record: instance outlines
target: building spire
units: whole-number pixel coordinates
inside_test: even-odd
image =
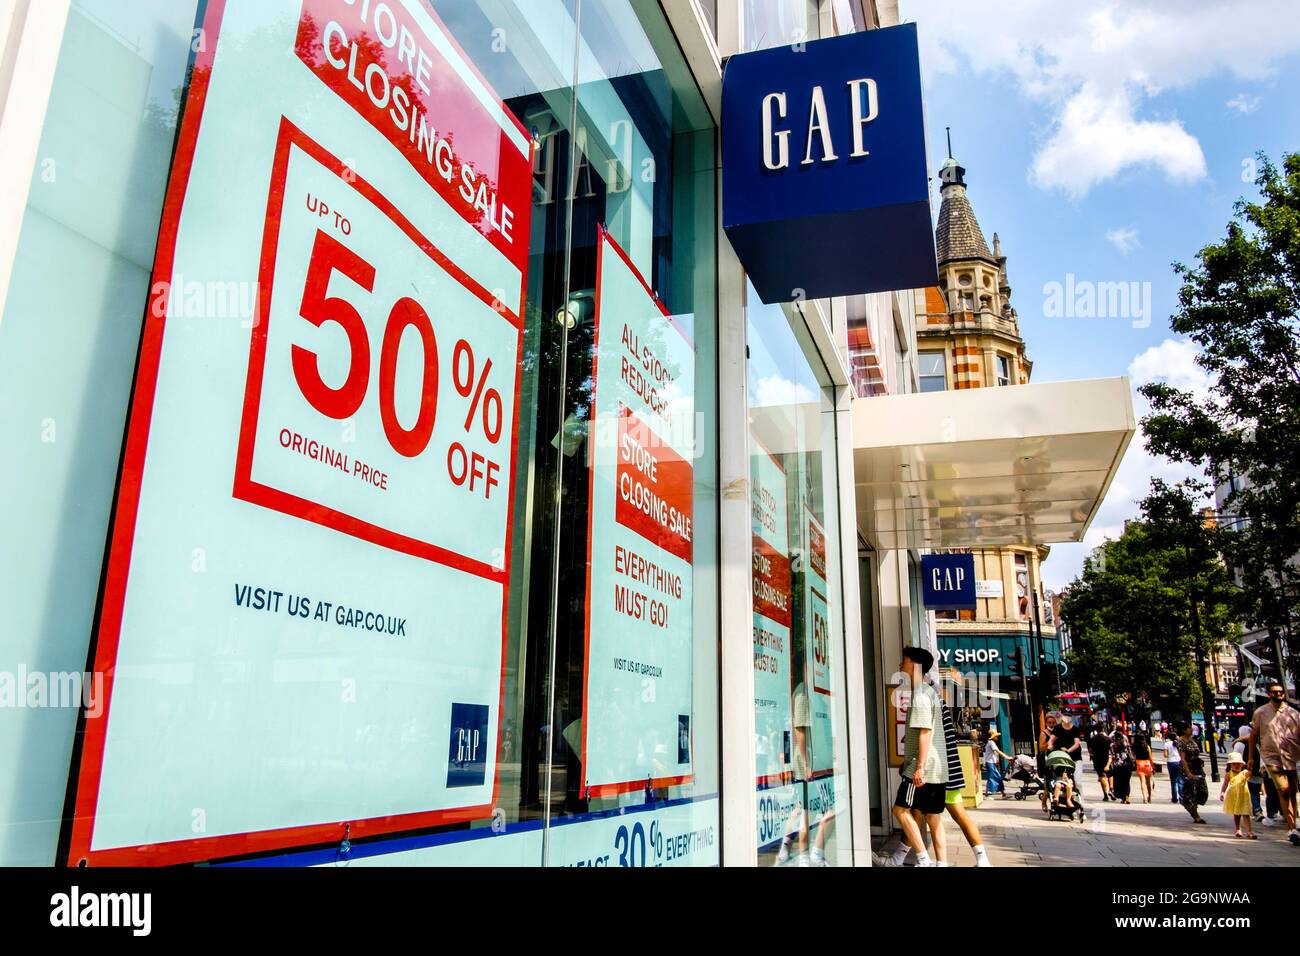
[[[995,254],[990,252],[966,194],[965,169],[950,155],[940,167],[939,175],[942,200],[936,228],[936,251],[939,264],[956,259],[979,257],[993,262]]]

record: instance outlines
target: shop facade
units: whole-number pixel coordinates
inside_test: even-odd
[[[887,26],[897,9],[872,3],[585,0],[188,0],[182,3],[18,0],[0,27],[0,165],[17,188],[0,205],[0,432],[16,466],[3,469],[2,594],[11,618],[0,651],[10,696],[0,709],[0,765],[20,769],[0,795],[0,865],[852,865],[870,860],[870,740],[854,483],[850,302],[843,295],[764,302],[722,227],[722,56]],[[900,295],[886,291],[853,299],[897,311]]]
[[[1043,664],[1059,666],[1060,657],[1058,644],[1054,637],[1047,637],[1041,642],[1027,634],[1013,633],[1005,634],[969,632],[961,633],[940,630],[937,634],[938,655],[936,665],[956,688],[954,718],[960,739],[987,740],[989,731],[995,729],[1000,733],[1002,748],[1008,752],[1033,753],[1034,712],[1040,708],[1051,708],[1050,700],[1035,701],[1023,691],[1023,682],[1017,681],[1012,662],[1018,648],[1022,661],[1031,662],[1040,653]]]

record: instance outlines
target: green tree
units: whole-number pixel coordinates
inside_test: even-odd
[[[1297,437],[1300,431],[1300,224],[1300,152],[1285,155],[1281,170],[1259,155],[1259,202],[1239,201],[1223,239],[1200,250],[1196,267],[1174,266],[1183,282],[1171,328],[1199,346],[1198,363],[1212,379],[1208,395],[1200,396],[1157,382],[1141,388],[1153,410],[1142,422],[1149,451],[1199,467],[1216,484],[1236,475],[1246,481],[1224,501],[1224,511],[1235,519],[1233,532],[1220,537],[1226,561],[1242,573],[1237,600],[1240,616],[1267,630],[1273,644],[1288,637],[1296,625],[1300,582],[1300,468],[1296,467]],[[1288,663],[1293,675],[1299,671],[1294,656]]]
[[[1141,504],[1151,545],[1171,558],[1166,569],[1182,586],[1193,651],[1196,656],[1198,680],[1204,693],[1195,695],[1204,701],[1206,715],[1214,702],[1205,675],[1205,661],[1225,642],[1236,642],[1239,637],[1238,616],[1239,592],[1234,586],[1222,556],[1234,532],[1220,526],[1212,509],[1197,506],[1211,497],[1212,485],[1191,479],[1172,487],[1159,479],[1154,479],[1150,493]]]
[[[1068,587],[1061,614],[1071,630],[1072,648],[1066,657],[1077,686],[1103,690],[1112,701],[1121,695],[1144,696],[1167,714],[1203,709],[1201,678],[1195,663],[1195,634],[1198,628],[1206,651],[1236,636],[1227,572],[1213,549],[1211,530],[1200,521],[1188,525],[1170,510],[1153,510],[1146,520],[1129,522],[1121,538],[1104,543],[1085,563],[1083,573]],[[1158,485],[1156,494],[1169,494],[1170,490]]]

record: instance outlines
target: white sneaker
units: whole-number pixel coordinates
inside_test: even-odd
[[[819,849],[815,848],[810,851],[810,866],[823,867],[828,865],[826,861],[823,852]]]
[[[873,852],[872,857],[873,866],[888,867],[901,867],[903,864],[896,862],[892,854],[879,853]]]
[[[919,862],[915,865],[918,867],[934,867],[939,865],[936,861],[932,860],[926,862]]]
[[[934,861],[934,865],[940,867],[950,867],[950,863],[946,861]]]
[[[777,864],[783,864],[788,860],[790,855],[790,844],[786,842],[782,842],[777,855]]]
[[[1267,816],[1262,820],[1260,821],[1262,825],[1272,827],[1282,825],[1284,822],[1273,816]]]
[[[976,867],[992,867],[993,865],[987,854],[982,854],[976,856]]]

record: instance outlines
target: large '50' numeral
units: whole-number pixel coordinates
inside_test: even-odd
[[[347,378],[339,388],[331,388],[321,379],[318,354],[296,344],[291,347],[292,368],[302,394],[317,411],[333,419],[348,419],[359,410],[367,393],[371,368],[370,342],[361,314],[343,298],[326,296],[330,278],[336,270],[370,293],[373,289],[376,272],[373,266],[328,233],[317,229],[304,287],[299,315],[317,327],[332,321],[343,327],[350,350]],[[379,407],[382,426],[392,449],[407,458],[422,454],[431,439],[436,417],[439,378],[437,343],[429,316],[416,300],[404,296],[394,304],[388,318],[381,348],[379,375]],[[403,332],[409,326],[417,331],[425,354],[418,418],[411,428],[404,428],[398,420],[395,405],[397,355]]]

